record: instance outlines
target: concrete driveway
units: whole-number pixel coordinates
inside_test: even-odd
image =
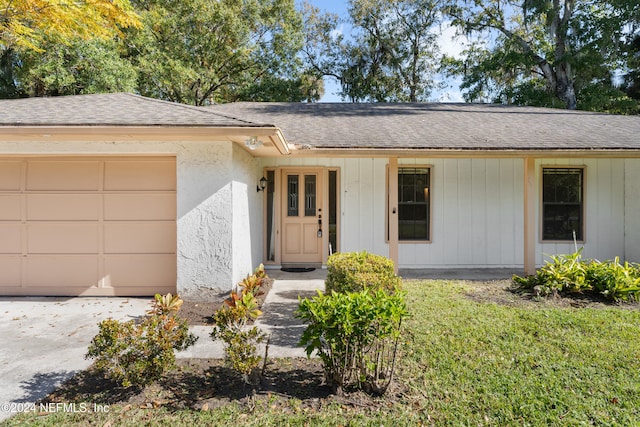
[[[7,418],[18,410],[24,408],[29,409],[31,404],[42,398],[75,373],[88,367],[92,361],[83,359],[91,339],[98,333],[98,323],[110,317],[120,320],[129,320],[143,315],[150,307],[151,298],[106,298],[82,297],[78,298],[0,297],[0,420]]]

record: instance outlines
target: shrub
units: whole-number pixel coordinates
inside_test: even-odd
[[[569,255],[561,255],[551,256],[551,261],[547,261],[545,265],[536,271],[536,275],[523,278],[516,276],[513,277],[513,282],[526,288],[535,289],[542,295],[546,295],[567,292],[578,292],[589,289],[589,286],[586,279],[586,272],[585,265],[581,259],[581,254],[582,248],[578,251]]]
[[[601,262],[596,260],[586,261],[581,260],[581,249],[573,254],[552,256],[550,261],[536,271],[535,275],[525,277],[513,276],[513,283],[525,288],[534,289],[542,295],[579,292],[596,292],[611,300],[618,301],[636,300],[640,298],[640,271],[637,265],[626,262],[621,266],[618,256],[612,261]]]
[[[225,301],[225,306],[215,312],[213,316],[215,325],[210,335],[214,341],[220,339],[225,343],[225,361],[227,365],[242,375],[244,382],[248,384],[252,382],[251,378],[255,376],[256,370],[262,359],[257,353],[257,345],[265,340],[267,336],[255,326],[247,330],[246,325],[249,320],[256,319],[263,313],[259,310],[257,301],[253,293],[245,290],[240,294],[232,292],[230,298]]]
[[[194,344],[197,338],[189,332],[187,322],[176,315],[182,301],[179,297],[169,294],[164,297],[157,295],[148,316],[139,325],[133,321],[121,322],[110,318],[99,323],[99,333],[92,339],[85,357],[95,359],[95,367],[107,377],[124,387],[145,385],[159,379],[165,372],[175,367],[175,350],[183,350]]]
[[[593,288],[593,289],[609,299],[616,301],[630,301],[640,299],[640,270],[637,264],[631,264],[627,262],[620,264],[617,256],[613,261],[601,262],[593,261],[587,265],[586,272],[587,280]]]
[[[402,291],[391,295],[380,289],[376,290],[365,290],[355,293],[338,293],[324,294],[320,292],[311,300],[307,299],[301,300],[296,316],[308,324],[302,335],[300,344],[304,346],[309,357],[316,350],[323,364],[326,381],[338,395],[345,387],[354,386],[376,395],[383,395],[393,378],[402,320],[408,315]]]
[[[327,278],[325,283],[327,292],[358,292],[364,289],[383,289],[388,293],[392,293],[401,287],[401,279],[395,274],[393,261],[383,256],[368,253],[364,252],[335,253],[328,258],[327,267]]]

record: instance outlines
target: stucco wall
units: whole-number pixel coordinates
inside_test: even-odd
[[[232,168],[232,143],[199,143],[184,145],[177,155],[178,195],[178,218],[177,222],[178,244],[178,267],[177,288],[179,293],[188,299],[200,299],[213,289],[217,293],[231,290],[233,285],[232,262],[233,215]]]
[[[263,232],[263,213],[262,209],[263,193],[255,191],[259,180],[262,175],[256,159],[240,147],[234,145],[233,150],[232,190],[233,194],[233,223],[232,228],[233,232],[232,245],[233,270],[232,277],[233,282],[237,283],[254,270],[262,262]]]

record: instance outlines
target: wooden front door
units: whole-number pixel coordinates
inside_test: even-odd
[[[282,171],[282,228],[283,232],[282,241],[283,248],[282,253],[282,264],[296,263],[305,264],[317,264],[322,263],[322,224],[323,218],[322,214],[323,174],[322,169],[315,168],[313,169],[286,169]]]

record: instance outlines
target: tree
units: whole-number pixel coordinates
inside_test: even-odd
[[[88,40],[95,38],[110,39],[123,28],[134,26],[139,26],[140,23],[128,0],[0,0],[0,49],[4,51],[10,49],[21,51],[28,50],[43,51],[42,42],[48,40],[60,43],[66,43],[77,38]]]
[[[264,85],[285,80],[294,80],[300,77],[300,64],[296,55],[302,45],[301,18],[294,5],[294,0],[221,0],[217,1],[199,0],[135,0],[135,4],[144,22],[144,28],[132,32],[128,41],[131,57],[139,70],[139,90],[142,95],[197,105],[241,99],[248,87]]]
[[[446,10],[455,25],[468,34],[483,34],[489,37],[490,43],[476,43],[468,52],[466,60],[449,62],[455,72],[463,75],[463,88],[470,89],[466,99],[482,99],[493,94],[499,101],[574,108],[614,110],[638,107],[629,103],[624,94],[613,86],[613,72],[619,64],[620,40],[624,27],[620,25],[619,11],[605,0],[526,0],[522,1],[502,0],[477,1],[468,3],[462,0],[449,5]]]
[[[286,79],[271,76],[267,76],[249,85],[238,89],[234,98],[225,99],[228,102],[245,101],[262,102],[298,102],[302,101],[313,102],[320,100],[324,93],[324,84],[322,78],[316,76],[312,74],[303,74],[299,77]]]
[[[433,0],[350,0],[349,5],[349,18],[347,22],[353,29],[350,38],[335,32],[340,19],[330,14],[321,14],[317,8],[306,5],[305,10],[307,42],[304,51],[311,68],[324,75],[336,78],[340,83],[342,96],[353,101],[369,101],[414,102],[426,100],[434,86],[433,77],[435,73],[437,49],[436,36],[432,29],[437,20],[437,3]]]
[[[105,40],[95,39],[90,41],[77,40],[68,44],[58,44],[54,43],[42,44],[45,52],[26,52],[21,55],[21,59],[15,68],[16,74],[14,81],[21,95],[36,96],[50,96],[113,92],[134,92],[136,89],[137,71],[128,60],[120,56],[119,42],[115,40]]]

